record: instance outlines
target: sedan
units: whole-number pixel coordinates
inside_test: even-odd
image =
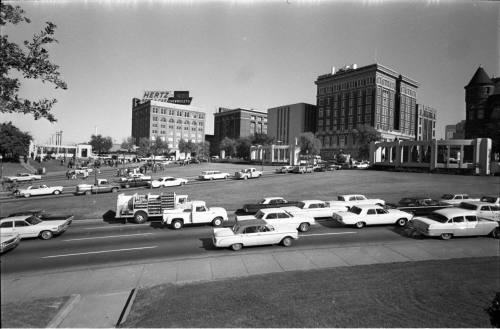
[[[36,175],[28,173],[20,173],[16,175],[18,176],[9,176],[5,177],[6,180],[12,182],[28,181],[41,180],[41,175]]]
[[[1,244],[0,247],[0,253],[4,253],[5,252],[16,247],[20,242],[20,236],[18,233],[14,233],[10,234],[11,233],[7,233],[5,234],[1,234],[0,237]]]
[[[146,187],[150,186],[151,182],[150,180],[145,180],[138,178],[130,178],[120,183],[120,187],[124,188],[137,187]]]
[[[55,235],[61,234],[63,232],[67,229],[69,225],[68,221],[63,220],[43,221],[34,216],[19,216],[15,217],[9,217],[0,220],[0,234],[12,234],[19,233],[21,238],[39,237],[45,240],[51,239]]]
[[[61,194],[63,190],[63,186],[54,186],[50,187],[46,185],[33,185],[26,188],[16,190],[14,193],[17,197],[18,196],[27,198],[31,196],[44,195],[56,195]]]
[[[216,247],[229,247],[236,251],[241,249],[244,246],[268,245],[281,243],[283,246],[287,247],[291,246],[294,239],[298,239],[298,231],[293,227],[282,226],[274,227],[262,220],[255,219],[251,220],[240,221],[231,228],[227,227],[221,228],[214,228],[213,235],[213,242]]]
[[[358,205],[352,207],[347,211],[340,211],[333,215],[333,218],[345,225],[353,225],[358,228],[362,228],[368,225],[393,224],[400,226],[405,226],[408,221],[414,216],[406,212],[394,209],[385,209],[381,206],[375,205]]]
[[[183,178],[178,178],[172,177],[166,176],[168,177],[162,177],[158,179],[151,182],[151,186],[154,188],[164,187],[179,186],[184,185],[188,183],[188,180]]]
[[[20,211],[12,213],[5,217],[29,216],[33,216],[43,221],[62,221],[60,220],[66,221],[69,225],[71,224],[73,219],[74,219],[74,215],[72,214],[59,214],[47,213],[42,209],[37,209],[33,210],[28,210]]]

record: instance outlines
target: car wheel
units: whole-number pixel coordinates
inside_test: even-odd
[[[299,231],[302,232],[307,232],[310,228],[310,224],[308,223],[301,223],[299,226]]]
[[[216,217],[214,220],[213,218],[212,225],[217,227],[222,225],[223,221],[224,220],[220,217]]]
[[[40,237],[45,240],[48,240],[52,238],[53,237],[53,233],[50,231],[43,231],[40,233]]]
[[[112,193],[116,193],[118,190],[118,188],[112,188],[111,191]]]
[[[30,196],[30,194],[24,194],[24,195],[25,198],[29,198]]]
[[[180,220],[173,220],[171,224],[171,226],[174,230],[178,230],[182,228],[183,226],[183,222]]]
[[[244,180],[247,180],[249,178],[246,176],[244,176]]]
[[[91,195],[92,191],[91,193],[91,190],[87,190],[89,191],[85,191],[85,195]]]
[[[403,218],[401,218],[397,220],[396,224],[401,227],[404,227],[406,225],[407,221],[407,219]]]
[[[448,240],[452,238],[453,234],[449,233],[443,233],[440,235],[441,239],[446,240]]]
[[[292,244],[292,238],[288,237],[284,237],[286,238],[283,238],[281,242],[284,247],[290,247]]]
[[[496,239],[500,239],[500,227],[495,228],[492,232],[492,237]]]
[[[61,193],[61,191],[57,190],[56,190],[52,193],[55,195],[57,195]]]
[[[237,251],[241,250],[243,246],[242,244],[238,243],[236,244],[231,245],[232,250]]]
[[[356,228],[360,229],[364,227],[366,225],[365,222],[359,221],[361,222],[357,222],[355,225]]]
[[[140,224],[144,223],[148,220],[148,216],[146,212],[142,211],[137,211],[134,215],[134,222],[138,224]]]

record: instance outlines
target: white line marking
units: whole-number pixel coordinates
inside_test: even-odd
[[[86,230],[92,230],[106,228],[124,227],[124,225],[114,225],[112,226],[103,226],[91,228],[83,228]]]
[[[338,232],[334,233],[329,233],[313,234],[302,234],[300,235],[301,237],[314,236],[331,235],[335,235],[348,234],[355,234],[358,232]]]
[[[108,238],[123,237],[136,236],[151,235],[154,233],[140,233],[136,234],[120,235],[105,236],[97,237],[82,238],[68,239],[62,241],[71,241],[88,240],[97,239]]]
[[[149,249],[155,248],[158,246],[149,246],[147,247],[130,248],[124,249],[108,250],[91,252],[79,253],[70,254],[66,254],[47,256],[41,257],[42,259],[45,258],[51,258],[64,257],[82,255],[94,254],[105,253],[113,252],[126,251],[134,250]]]

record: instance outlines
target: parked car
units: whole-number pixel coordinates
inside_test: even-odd
[[[336,201],[330,201],[331,205],[339,206],[343,206],[350,207],[356,205],[385,205],[385,201],[381,199],[370,199],[363,195],[339,195]]]
[[[479,199],[474,199],[470,198],[468,194],[444,194],[439,201],[440,201],[447,204],[454,205],[459,205],[461,202],[466,201],[479,201]]]
[[[326,165],[326,170],[329,171],[339,170],[342,169],[342,166],[336,163],[331,163]]]
[[[20,242],[20,234],[18,233],[7,233],[3,234],[3,232],[0,236],[0,243],[1,241],[0,248],[0,253],[3,253],[16,247]]]
[[[50,187],[46,185],[31,185],[33,186],[29,186],[26,188],[22,188],[15,191],[14,194],[19,197],[23,197],[27,198],[31,196],[46,195],[56,195],[61,194],[63,190],[63,186],[54,186]]]
[[[151,181],[149,180],[144,180],[140,178],[129,178],[121,182],[120,183],[120,187],[122,188],[141,187],[146,187],[150,186]]]
[[[104,179],[98,179],[96,184],[92,185],[90,184],[81,184],[77,185],[75,193],[75,195],[83,195],[81,194],[89,195],[93,193],[114,192],[112,193],[118,192],[118,191],[120,187],[117,185],[109,183],[108,180]]]
[[[369,166],[370,165],[369,162],[365,161],[360,161],[362,162],[355,162],[353,163],[353,167],[357,168],[358,169],[367,169]]]
[[[310,214],[304,213],[300,213],[295,215],[281,208],[268,208],[259,210],[255,215],[237,216],[236,219],[238,221],[242,220],[257,219],[265,220],[268,223],[272,225],[288,225],[294,227],[301,232],[305,232],[309,230],[311,225],[315,225],[316,223],[313,216]]]
[[[294,173],[298,173],[302,174],[307,173],[312,173],[313,171],[313,166],[311,165],[301,165],[294,167],[293,172]]]
[[[276,169],[275,171],[278,173],[288,173],[293,171],[294,167],[294,166],[287,165]]]
[[[277,208],[289,206],[294,206],[298,204],[298,201],[289,201],[281,197],[266,197],[258,202],[251,204],[251,203],[243,205],[242,209],[239,209],[238,212],[250,215],[257,213],[260,209],[269,208]]]
[[[26,216],[9,217],[0,219],[0,234],[11,233],[19,233],[21,238],[39,237],[45,240],[51,239],[55,235],[62,234],[60,233],[65,232],[69,225],[68,221],[63,220],[47,221],[43,221],[34,216]]]
[[[205,180],[224,179],[228,179],[230,175],[229,173],[226,173],[214,170],[210,170],[212,171],[202,171],[198,178],[201,180]]]
[[[482,218],[486,218],[491,220],[500,221],[500,207],[490,203],[477,201],[469,201],[460,203],[459,208],[474,211],[477,216]]]
[[[5,217],[31,216],[33,216],[43,221],[51,221],[58,220],[58,221],[62,220],[66,222],[67,222],[69,226],[71,224],[73,219],[74,219],[74,215],[72,214],[54,214],[45,212],[45,210],[41,209],[37,209],[33,210],[29,210],[19,211],[12,213]]]
[[[481,218],[476,215],[475,211],[458,208],[447,208],[445,209],[437,210],[428,216],[416,217],[412,219],[412,226],[415,231],[426,236],[435,237],[440,237],[444,240],[448,240],[455,236],[475,236],[490,235],[498,239],[500,236],[499,222]]]
[[[41,175],[37,175],[28,173],[19,173],[15,176],[6,176],[5,179],[6,181],[13,182],[32,181],[37,180],[41,180]]]
[[[357,228],[362,228],[369,225],[395,224],[402,227],[414,216],[404,211],[393,209],[385,209],[381,206],[375,205],[359,205],[351,207],[348,211],[338,212],[332,216],[334,219],[345,225],[353,225]]]
[[[336,212],[341,211],[346,211],[349,209],[345,206],[337,205],[331,205],[329,201],[313,200],[302,200],[295,206],[282,207],[281,209],[285,210],[294,215],[305,214],[311,216],[315,218],[323,218],[332,217]]]
[[[480,201],[483,202],[489,203],[498,206],[500,206],[500,196],[484,196],[480,198]]]
[[[450,207],[453,206],[427,197],[405,197],[400,200],[397,204],[386,204],[386,208],[397,209],[402,210],[417,216],[427,215],[436,210]]]
[[[165,187],[178,186],[184,185],[188,183],[188,180],[183,178],[177,178],[169,176],[164,176],[166,177],[161,177],[158,179],[151,181],[150,183],[153,188]]]
[[[213,233],[213,244],[217,247],[225,248],[230,247],[234,250],[237,251],[247,246],[268,245],[281,243],[283,246],[288,247],[292,245],[292,241],[298,239],[298,233],[296,229],[288,226],[274,226],[267,223],[263,220],[254,219],[237,222],[233,227],[214,228]]]
[[[204,201],[192,201],[189,208],[178,208],[166,210],[163,211],[163,217],[162,221],[164,225],[168,225],[174,230],[181,229],[186,224],[191,224],[210,223],[214,226],[221,226],[223,223],[228,221],[227,211],[221,207],[207,207]]]
[[[260,171],[255,168],[246,168],[235,173],[235,178],[240,179],[246,179],[244,180],[251,178],[258,178],[262,176],[262,171]]]
[[[138,180],[151,181],[152,177],[148,175],[145,175],[141,173],[134,172],[130,172],[128,175],[128,177],[122,177],[120,178],[120,182],[126,182],[132,179]]]

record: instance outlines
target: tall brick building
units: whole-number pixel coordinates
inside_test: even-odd
[[[249,110],[240,108],[234,109],[230,109],[221,107],[217,113],[214,113],[214,142],[217,146],[224,137],[235,139],[242,137],[249,137],[255,135],[256,133],[267,134],[267,113],[254,110]]]

